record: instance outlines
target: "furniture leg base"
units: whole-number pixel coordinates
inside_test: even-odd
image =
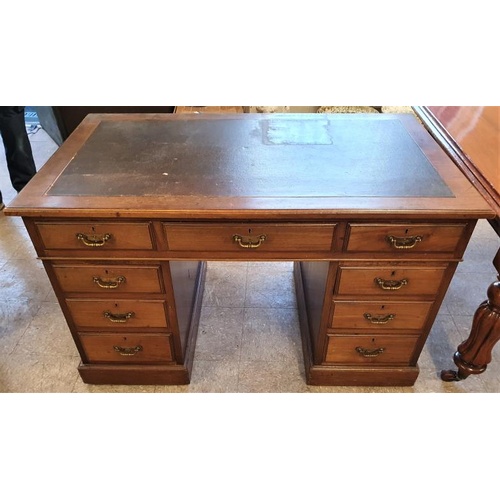
[[[448,382],[456,382],[464,380],[471,375],[478,375],[482,373],[487,369],[487,365],[481,365],[477,366],[466,362],[462,359],[461,353],[457,351],[454,355],[454,361],[459,370],[441,370],[441,380]]]
[[[419,367],[373,367],[367,368],[339,366],[317,366],[306,367],[306,380],[309,385],[340,386],[413,386],[419,374]]]
[[[91,384],[139,385],[182,385],[189,384],[190,380],[190,374],[186,366],[178,365],[126,366],[86,364],[80,364],[78,370],[84,383]]]

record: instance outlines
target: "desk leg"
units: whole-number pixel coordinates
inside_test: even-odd
[[[474,316],[470,335],[467,340],[460,344],[454,356],[454,361],[459,370],[443,370],[440,378],[444,381],[459,381],[464,379],[473,374],[479,374],[485,371],[492,358],[491,357],[492,350],[497,342],[500,340],[500,281],[497,281],[488,287],[488,300],[482,303],[477,310]],[[494,264],[499,274],[499,280],[500,280],[500,248],[494,260]]]

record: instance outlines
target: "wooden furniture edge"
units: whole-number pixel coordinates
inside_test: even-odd
[[[500,236],[500,217],[498,214],[500,208],[494,198],[494,190],[491,185],[473,163],[465,154],[455,140],[450,134],[439,120],[427,106],[412,106],[413,109],[427,130],[462,172],[490,206],[498,215],[489,222],[495,230]]]

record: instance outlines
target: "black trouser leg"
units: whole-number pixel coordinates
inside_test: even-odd
[[[36,169],[33,157],[31,145],[26,130],[24,115],[24,107],[0,107],[0,131],[4,145],[7,164],[12,185],[18,193],[36,173]],[[0,203],[2,200],[0,193]]]

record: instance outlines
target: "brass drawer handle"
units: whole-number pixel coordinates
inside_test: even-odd
[[[373,316],[369,313],[364,313],[364,315],[363,315],[370,323],[375,324],[381,325],[382,324],[387,324],[387,323],[395,318],[395,314],[390,314],[383,316]]]
[[[390,235],[387,236],[387,240],[394,248],[399,249],[410,249],[415,247],[417,243],[423,241],[423,236],[398,237]]]
[[[378,277],[374,279],[375,283],[382,289],[385,290],[389,290],[393,291],[401,289],[401,288],[409,283],[408,279],[396,280],[385,280]]]
[[[243,240],[244,237],[236,234],[234,235],[233,236],[233,241],[239,245],[241,247],[247,249],[252,249],[260,247],[261,244],[266,240],[267,236],[267,235],[264,234],[259,236],[257,241],[255,242],[250,239],[246,241]]]
[[[99,287],[107,289],[115,289],[121,284],[126,282],[126,278],[123,276],[118,276],[117,278],[106,281],[99,277],[94,276],[93,278],[93,282],[97,284]]]
[[[76,234],[77,239],[83,242],[85,246],[95,247],[99,247],[104,246],[105,243],[111,238],[111,234],[107,233],[103,234],[94,234],[90,235],[81,233]]]
[[[360,347],[356,347],[355,350],[362,356],[367,358],[371,358],[376,357],[383,353],[385,350],[385,348],[380,348],[371,350]]]
[[[143,347],[140,345],[138,345],[134,347],[129,347],[113,346],[113,349],[121,355],[124,356],[132,356],[143,350]]]
[[[118,323],[123,323],[127,322],[127,320],[135,316],[135,312],[129,312],[122,314],[114,314],[109,311],[105,311],[103,314],[105,318],[109,319],[111,322]]]

